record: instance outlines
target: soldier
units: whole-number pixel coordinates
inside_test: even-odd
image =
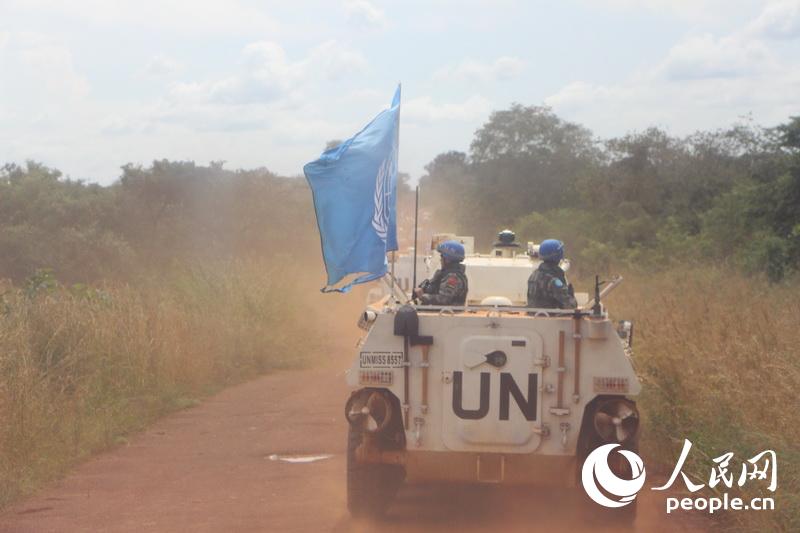
[[[571,284],[567,283],[565,272],[559,265],[563,257],[563,243],[555,239],[546,239],[539,246],[539,257],[542,261],[537,270],[533,272],[528,281],[527,303],[528,307],[537,308],[576,308],[577,304]]]
[[[441,255],[442,268],[436,271],[431,280],[427,280],[414,290],[414,296],[420,300],[423,305],[465,305],[468,288],[468,282],[465,272],[465,266],[461,264],[465,256],[465,250],[462,244],[454,240],[448,240],[439,244],[436,249]]]

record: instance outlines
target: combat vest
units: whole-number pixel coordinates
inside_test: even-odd
[[[464,287],[464,290],[457,300],[450,305],[465,306],[468,289],[468,280],[465,271],[465,265],[458,263],[454,264],[451,264],[441,269],[437,270],[431,279],[428,291],[429,294],[439,294],[440,285],[445,278],[450,274],[456,274],[463,283]]]
[[[528,305],[532,307],[539,308],[553,309],[574,307],[574,303],[563,300],[573,298],[567,294],[567,283],[565,273],[559,266],[543,262],[531,276],[529,280],[528,295]],[[554,294],[555,290],[552,283],[554,279],[559,279],[564,287],[560,292],[562,294]]]

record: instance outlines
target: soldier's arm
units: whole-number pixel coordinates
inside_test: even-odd
[[[569,287],[558,278],[554,278],[550,283],[551,294],[557,301],[561,309],[573,308],[577,308],[577,302],[574,296],[570,292]]]
[[[422,296],[422,301],[425,304],[440,305],[453,305],[459,299],[460,295],[464,293],[465,288],[463,280],[457,274],[449,274],[441,282],[438,294],[426,294]]]
[[[533,302],[534,298],[535,276],[535,272],[528,277],[527,295],[527,307],[534,307]]]
[[[437,270],[433,276],[430,280],[426,280],[427,283],[423,282],[422,286],[423,293],[428,294],[434,294],[434,288],[438,281],[441,276],[441,270]]]

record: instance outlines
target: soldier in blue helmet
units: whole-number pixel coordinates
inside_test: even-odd
[[[436,249],[440,253],[442,268],[436,271],[434,275],[430,280],[426,280],[418,287],[414,289],[414,295],[424,305],[455,305],[460,306],[465,305],[468,288],[468,282],[465,272],[465,267],[462,263],[465,256],[464,246],[460,242],[453,240],[448,240],[439,244]]]
[[[577,304],[571,284],[567,283],[565,271],[558,265],[563,258],[564,245],[561,241],[554,239],[546,239],[540,244],[538,255],[542,261],[537,270],[528,279],[527,303],[528,307],[536,308],[555,309],[577,308]]]

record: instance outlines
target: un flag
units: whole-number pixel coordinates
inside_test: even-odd
[[[323,257],[327,272],[327,285],[322,291],[347,292],[354,284],[367,282],[381,277],[387,273],[386,251],[397,250],[396,215],[396,198],[399,137],[400,89],[398,85],[390,108],[383,111],[359,132],[339,145],[326,151],[316,160],[304,165],[304,172],[311,189],[321,238]],[[333,286],[354,273],[359,275],[337,289]]]

